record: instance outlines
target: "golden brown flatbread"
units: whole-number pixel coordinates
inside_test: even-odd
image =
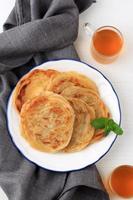
[[[77,86],[71,86],[66,88],[62,91],[61,95],[68,98],[68,97],[73,98],[77,98],[82,100],[87,103],[87,104],[91,106],[96,107],[97,103],[98,105],[99,100],[99,96],[95,90],[90,89]]]
[[[43,93],[46,89],[50,80],[50,78],[55,76],[60,73],[54,70],[46,70],[36,69],[26,75],[20,80],[15,89],[15,93],[14,97],[15,105],[18,111],[20,112],[23,104],[28,100],[29,100],[37,96],[38,96]]]
[[[99,102],[100,103],[98,103],[96,108],[95,109],[96,118],[100,118],[102,117],[106,118],[110,118],[110,114],[109,110],[105,104],[101,99]],[[98,129],[96,130],[95,131],[95,132],[91,141],[91,143],[95,143],[95,142],[100,140],[105,137],[104,130],[102,129]]]
[[[91,144],[96,142],[100,140],[105,137],[104,130],[102,129],[98,129],[100,130],[96,130],[92,138],[90,144],[91,142]]]
[[[40,151],[53,152],[63,151],[68,152],[74,152],[79,151],[86,147],[89,144],[98,141],[104,137],[104,130],[95,130],[91,125],[91,120],[102,117],[110,118],[110,113],[105,103],[101,100],[100,95],[98,89],[96,85],[92,80],[85,76],[76,72],[61,72],[51,69],[47,70],[39,69],[35,69],[23,77],[18,83],[15,89],[14,96],[14,102],[16,107],[20,114],[21,123],[22,135],[29,143],[32,147]]]
[[[51,80],[51,81],[48,88],[46,88],[50,91],[52,91],[56,93],[60,94],[64,91],[63,90],[71,86],[78,86],[80,87],[92,89],[94,91],[98,94],[98,89],[96,85],[93,81],[88,78],[87,77],[75,72],[63,72],[65,73],[61,73],[57,75],[57,76],[52,79]]]
[[[26,102],[23,106],[20,115],[21,119],[22,135],[29,143],[32,147],[37,149],[41,151],[50,152],[56,152],[66,147],[70,141],[72,134],[73,130],[73,126],[75,117],[74,112],[71,106],[67,100],[61,96],[50,92],[44,92],[46,93],[42,96],[35,97],[31,100],[26,101]]]
[[[109,117],[110,113],[109,115],[109,111],[107,107],[103,101],[101,99],[98,103],[96,109],[95,107],[96,118],[106,117],[104,118]]]
[[[88,109],[88,105],[83,101],[75,98],[70,98],[69,101],[71,105],[74,110],[75,114],[75,118],[74,127],[71,140],[67,147],[62,150],[65,152],[74,152],[79,151],[85,148],[90,142],[93,136],[94,132],[94,128],[91,126],[90,121],[90,115],[93,117],[91,112],[91,114],[90,113],[92,108]]]

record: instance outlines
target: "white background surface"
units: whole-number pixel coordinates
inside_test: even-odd
[[[108,177],[112,170],[119,165],[124,164],[128,164],[133,165],[133,0],[97,0],[97,3],[92,5],[93,6],[80,15],[80,20],[79,35],[77,40],[75,44],[78,52],[82,61],[84,61],[92,65],[104,73],[110,80],[113,84],[119,96],[121,104],[122,112],[122,125],[125,131],[124,135],[121,137],[119,137],[107,155],[98,162],[97,166],[105,184]],[[98,63],[91,57],[89,49],[89,38],[83,30],[82,25],[87,21],[93,24],[96,28],[100,26],[107,25],[111,25],[115,26],[120,29],[124,36],[125,40],[125,46],[123,54],[116,61],[111,64],[107,65],[103,65]],[[2,25],[6,19],[10,12],[14,4],[15,0],[0,0],[0,33],[2,30]],[[111,200],[123,200],[117,196],[111,196]],[[5,200],[5,198],[0,191],[0,200]]]

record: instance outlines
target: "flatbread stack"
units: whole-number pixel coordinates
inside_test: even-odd
[[[75,152],[80,151],[89,145],[99,140],[105,136],[103,130],[95,130],[91,125],[91,120],[96,118],[103,117],[109,118],[110,114],[108,109],[104,102],[101,100],[99,92],[97,87],[95,83],[87,77],[76,72],[61,72],[51,69],[47,70],[39,69],[35,69],[26,75],[20,80],[16,86],[14,93],[14,104],[20,116],[20,120],[21,134],[30,145],[37,150],[51,153],[58,152]]]

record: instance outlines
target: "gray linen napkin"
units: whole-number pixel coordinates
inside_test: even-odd
[[[82,170],[68,173],[62,173],[54,172],[43,169],[28,161],[20,154],[13,144],[8,134],[6,118],[6,108],[9,96],[12,90],[19,79],[23,75],[36,65],[51,59],[70,58],[79,59],[73,45],[73,43],[77,36],[78,28],[78,10],[76,5],[73,0],[17,0],[15,6],[12,11],[4,26],[4,32],[0,34],[0,185],[6,193],[10,200],[57,200],[55,199],[64,200],[108,200],[109,198],[107,193],[106,193],[95,165],[93,165]]]

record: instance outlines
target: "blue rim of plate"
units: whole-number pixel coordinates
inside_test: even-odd
[[[8,108],[10,98],[12,94],[12,91],[8,98],[7,108],[6,111],[7,113],[6,118],[7,120],[6,120],[8,132],[10,138],[13,144],[20,154],[27,160],[33,164],[43,169],[43,170],[47,170],[53,172],[60,172],[58,173],[70,172],[79,171],[88,167],[94,164],[95,164],[107,154],[115,142],[117,138],[117,134],[115,137],[112,143],[104,154],[97,159],[97,160],[90,164],[78,169],[67,170],[61,171],[49,169],[41,166],[33,161],[32,161],[23,154],[22,152],[17,146],[14,141],[12,136],[10,132],[8,121]],[[100,74],[101,74],[104,79],[106,79],[106,80],[110,85],[112,89],[116,96],[119,110],[120,116],[119,125],[121,125],[121,110],[120,101],[116,91],[115,90],[112,84],[108,78],[99,70],[92,66],[82,61],[74,59],[68,59],[64,58],[62,59],[54,59],[33,67],[32,70],[34,70],[34,68],[38,67],[43,64],[50,63],[48,62],[60,61],[64,61],[68,60],[69,61],[73,61],[81,63],[86,65],[86,66],[91,68],[96,71]]]

